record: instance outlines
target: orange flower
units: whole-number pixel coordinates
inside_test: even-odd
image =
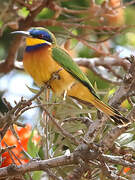
[[[8,145],[6,146],[11,146],[15,145],[16,147],[12,149],[12,151],[13,152],[9,151],[8,153],[8,151],[2,154],[2,159],[3,159],[1,167],[4,167],[9,165],[13,163],[13,159],[17,166],[18,165],[23,164],[28,162],[29,161],[24,155],[22,151],[22,147],[25,151],[27,151],[27,147],[28,143],[31,133],[31,127],[30,125],[26,125],[25,128],[20,127],[16,126],[14,126],[15,130],[19,137],[20,141],[19,143],[18,141],[11,131],[10,129],[7,131],[1,143],[3,148],[6,148],[5,142]],[[40,138],[38,135],[39,134],[34,134],[33,139],[34,142],[39,142]],[[18,160],[19,158],[20,162]],[[14,154],[15,154],[15,156],[13,155]],[[12,152],[14,153],[12,154]],[[12,159],[11,157],[12,156]]]
[[[123,171],[125,174],[129,172],[131,168],[127,167],[125,167]]]

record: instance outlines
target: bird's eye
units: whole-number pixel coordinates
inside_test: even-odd
[[[45,36],[43,34],[39,34],[38,38],[39,37],[41,39]]]

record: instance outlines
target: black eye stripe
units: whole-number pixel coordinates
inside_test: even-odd
[[[49,36],[48,38],[47,36],[42,39],[44,39],[50,42],[52,42],[52,38],[51,40]]]
[[[53,40],[50,34],[46,31],[35,29],[31,29],[30,32],[31,36],[34,38],[42,39],[47,41],[51,43],[53,42]]]
[[[42,39],[44,38],[44,35],[43,34],[39,34],[39,38]]]

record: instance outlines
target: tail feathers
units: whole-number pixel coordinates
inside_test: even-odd
[[[98,99],[95,99],[93,103],[93,105],[96,105],[94,106],[100,110],[105,113],[105,114],[110,116],[111,120],[117,124],[125,124],[129,123],[129,120],[123,116],[122,117],[121,113],[112,107],[108,105],[107,105]]]
[[[117,115],[111,116],[109,117],[117,124],[128,124],[129,122],[129,120],[120,114],[121,115]]]
[[[117,124],[125,124],[129,123],[129,120],[120,114],[121,113],[112,107],[108,105],[107,105],[97,98],[95,98],[90,101],[90,100],[86,102],[86,101],[80,99],[73,96],[69,96],[83,103],[84,104],[88,105],[92,104],[93,105],[98,109],[100,110],[111,118],[111,120]]]

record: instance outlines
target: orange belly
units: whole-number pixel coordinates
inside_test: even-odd
[[[91,102],[94,103],[95,97],[95,96],[90,93],[89,89],[82,84],[78,82],[77,82],[74,84],[73,85],[67,92],[68,97],[69,96],[73,96],[84,101],[91,103]]]
[[[57,72],[57,71],[62,68],[52,59],[51,52],[51,47],[50,49],[48,46],[44,47],[43,47],[34,51],[26,52],[24,54],[23,62],[25,71],[29,73],[33,78],[37,85],[41,86],[51,78],[52,73]],[[50,84],[53,91],[58,95],[59,95],[64,92],[63,91],[68,89],[73,83],[75,81],[70,74],[63,69],[59,72],[60,77],[59,81],[58,79],[53,80]]]

